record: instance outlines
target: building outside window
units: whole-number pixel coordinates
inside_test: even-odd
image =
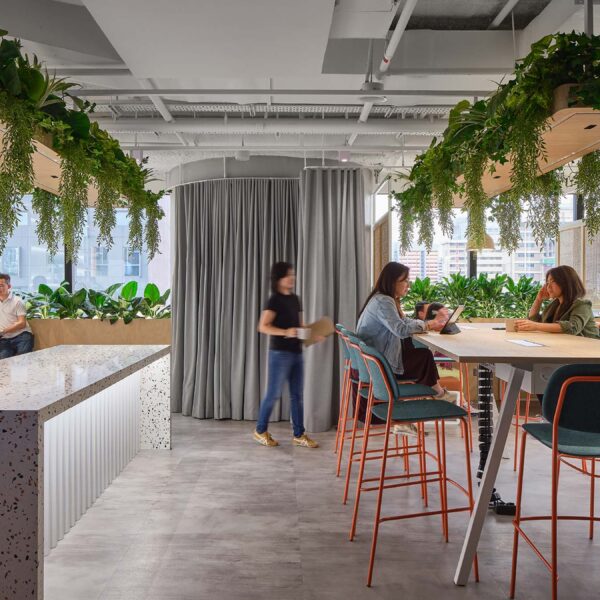
[[[130,280],[138,281],[141,289],[150,281],[156,283],[162,292],[170,287],[170,268],[169,217],[170,199],[166,195],[160,202],[166,216],[159,224],[162,241],[159,254],[150,263],[145,252],[125,253],[128,237],[128,218],[126,210],[118,209],[116,215],[116,225],[113,231],[114,244],[110,250],[99,246],[97,241],[98,231],[93,222],[93,208],[88,208],[86,226],[77,263],[73,267],[74,289],[84,287],[101,290],[115,283],[124,283]],[[35,231],[37,223],[37,216],[31,209],[31,196],[27,195],[22,199],[26,210],[20,215],[19,223],[0,258],[1,271],[10,273],[12,286],[17,291],[37,291],[40,284],[46,284],[53,288],[58,287],[64,280],[64,254],[62,250],[54,257],[50,257],[45,247],[39,244]]]
[[[125,259],[124,260],[124,276],[133,277],[139,277],[140,275],[141,259],[139,251],[131,251],[126,246],[123,250]]]
[[[2,257],[2,272],[17,279],[20,275],[20,247],[6,247]]]

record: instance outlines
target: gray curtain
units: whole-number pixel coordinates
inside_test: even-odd
[[[350,328],[354,326],[358,312],[368,293],[368,271],[365,256],[365,199],[363,175],[360,169],[311,169],[304,170],[300,182],[301,206],[301,226],[298,255],[298,286],[303,300],[305,321],[309,322],[326,315]],[[325,342],[307,349],[305,353],[305,425],[309,431],[327,431],[338,418],[340,369],[334,367],[341,365],[338,340],[334,336]]]
[[[257,333],[256,328],[261,309],[269,294],[269,273],[272,262],[284,260],[296,264],[298,239],[299,188],[298,179],[243,178],[208,181],[180,186],[175,193],[175,248],[173,298],[172,409],[199,418],[256,419],[260,400],[266,384],[266,356],[267,338]],[[274,420],[289,419],[289,401],[285,398],[272,414]]]

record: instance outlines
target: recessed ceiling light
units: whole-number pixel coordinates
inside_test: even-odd
[[[493,175],[493,178],[495,179],[499,179],[502,177],[499,175]]]
[[[589,130],[594,128],[598,125],[594,124],[591,124],[583,128],[586,130]]]

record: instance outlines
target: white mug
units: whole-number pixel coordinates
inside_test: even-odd
[[[306,340],[310,338],[310,328],[296,328],[297,336],[296,334],[297,339],[302,340]]]

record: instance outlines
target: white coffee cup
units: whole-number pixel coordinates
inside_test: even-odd
[[[296,335],[297,339],[302,340],[306,340],[310,338],[310,328],[296,328]]]
[[[517,319],[506,319],[505,321],[506,331],[509,332],[516,332],[516,323]]]

